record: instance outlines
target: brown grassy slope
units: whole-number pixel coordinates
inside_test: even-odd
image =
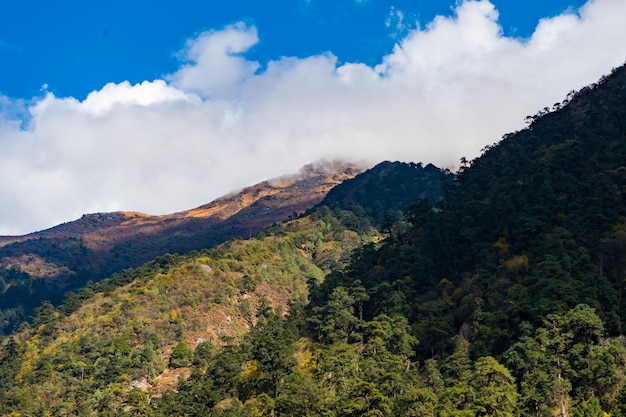
[[[0,237],[0,264],[16,266],[34,277],[55,281],[58,286],[70,288],[89,280],[97,280],[128,267],[134,267],[165,253],[182,253],[212,246],[233,238],[246,238],[273,224],[284,220],[294,213],[300,213],[320,202],[328,191],[336,185],[357,175],[363,169],[356,165],[341,163],[309,164],[297,174],[263,182],[226,196],[194,209],[168,215],[155,216],[134,212],[121,212],[88,214],[77,220],[23,236],[10,236]]]

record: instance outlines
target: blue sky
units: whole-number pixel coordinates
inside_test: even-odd
[[[569,92],[592,83],[626,61],[626,0],[462,1],[300,0],[267,2],[234,0],[228,2],[103,0],[48,2],[32,0],[3,3],[0,9],[0,234],[24,234],[78,218],[84,213],[122,210],[161,214],[193,208],[236,189],[297,170],[305,164],[322,159],[343,159],[372,165],[383,160],[422,162],[455,169],[461,157],[472,159],[507,133],[524,128],[525,117],[564,99]]]
[[[379,63],[383,55],[390,53],[395,43],[419,22],[423,25],[431,21],[436,14],[452,15],[455,2],[447,0],[401,0],[393,1],[371,0],[274,0],[268,3],[255,0],[208,1],[122,0],[67,0],[56,2],[31,0],[4,2],[0,16],[0,93],[13,97],[26,98],[37,95],[44,84],[57,95],[80,98],[110,82],[153,80],[176,70],[178,62],[173,54],[184,46],[185,40],[200,32],[240,21],[255,25],[262,36],[260,42],[247,52],[246,56],[263,64],[283,56],[305,57],[330,51],[342,62],[361,62],[374,65]],[[578,8],[585,2],[581,0],[516,1],[493,1],[500,13],[500,22],[506,35],[527,37],[531,35],[539,19],[556,15],[570,8]],[[398,13],[403,17],[400,23]]]

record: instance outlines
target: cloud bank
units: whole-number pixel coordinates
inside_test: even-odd
[[[498,22],[498,12],[489,1],[465,1],[456,7],[454,17],[440,17],[408,33],[375,68],[359,63],[340,63],[332,53],[304,58],[282,57],[262,65],[246,59],[244,54],[260,40],[255,27],[240,23],[204,33],[190,40],[178,56],[182,64],[175,73],[136,85],[109,83],[82,101],[50,94],[27,103],[0,96],[0,234],[23,234],[99,211],[132,210],[162,214],[195,207],[235,189],[300,169],[302,165],[320,159],[342,159],[375,163],[384,159],[423,162],[454,169],[461,157],[475,158],[485,145],[498,141],[504,134],[524,127],[524,117],[565,98],[568,92],[591,83],[626,60],[625,0],[591,0],[579,10],[540,21],[530,39],[505,38]]]

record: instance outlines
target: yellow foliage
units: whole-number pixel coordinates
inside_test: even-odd
[[[219,411],[225,411],[229,409],[235,405],[239,405],[241,403],[236,399],[234,399],[229,397],[222,400],[217,403],[214,408]]]
[[[310,340],[305,338],[301,338],[295,343],[296,351],[294,354],[294,358],[296,359],[298,366],[301,370],[307,372],[311,372],[315,369],[316,365],[316,356],[312,350],[311,352],[311,345]],[[317,349],[316,353],[318,357],[322,350]]]
[[[258,362],[255,360],[251,360],[243,363],[242,365],[242,369],[239,375],[242,381],[247,381],[256,379],[260,379],[264,374],[258,371]]]
[[[40,354],[39,349],[40,341],[37,336],[33,336],[30,340],[25,341],[25,347],[24,352],[22,356],[22,362],[20,370],[15,377],[16,381],[22,381],[24,377],[28,374],[33,372],[36,368],[36,366],[40,358]]]
[[[177,311],[174,309],[172,309],[170,313],[170,319],[172,322],[176,321],[177,315]]]
[[[50,355],[50,356],[54,355],[58,353],[59,349],[58,343],[51,343],[43,349],[43,354],[46,355]]]
[[[59,334],[56,339],[52,340],[49,344],[43,347],[42,352],[45,355],[54,355],[60,351],[61,347],[69,343],[73,344],[77,343],[81,336],[77,334],[72,335],[68,330]]]

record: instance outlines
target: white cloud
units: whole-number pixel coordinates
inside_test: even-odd
[[[185,64],[176,72],[167,78],[173,85],[184,90],[196,91],[206,97],[228,95],[233,89],[248,78],[252,76],[259,67],[259,63],[247,61],[241,54],[258,42],[258,38],[256,28],[247,26],[241,22],[227,27],[220,31],[210,31],[188,41],[186,49],[179,54]]]
[[[34,103],[20,103],[0,96],[0,234],[25,233],[77,218],[88,211],[135,210],[158,214],[195,207],[239,187],[296,170],[304,164],[322,158],[342,158],[375,162],[385,159],[429,162],[453,168],[462,156],[474,158],[481,148],[524,126],[524,117],[563,99],[569,91],[593,82],[626,60],[626,28],[620,16],[626,16],[626,0],[592,0],[577,12],[542,20],[529,40],[504,37],[493,5],[487,1],[470,1],[459,4],[454,17],[439,17],[424,27],[410,31],[376,67],[350,63],[340,65],[332,54],[301,58],[281,58],[268,63],[262,72],[258,63],[246,60],[244,54],[259,41],[255,28],[241,23],[195,36],[181,53],[181,68],[163,80],[146,81],[140,84],[108,84],[82,101],[47,94]],[[25,110],[29,115],[25,129],[22,122]]]
[[[181,101],[192,101],[197,98],[189,95],[178,89],[168,85],[162,80],[156,80],[152,82],[145,81],[139,84],[133,85],[126,81],[118,84],[110,83],[106,85],[100,90],[90,93],[87,98],[76,108],[96,115],[101,115],[110,111],[117,106],[142,106],[146,107],[153,106],[163,103]]]

